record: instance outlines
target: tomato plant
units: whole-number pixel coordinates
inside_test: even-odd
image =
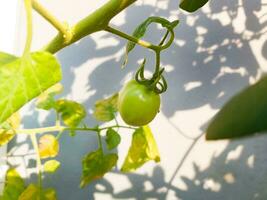
[[[132,34],[125,33],[110,26],[110,22],[115,16],[138,0],[110,0],[101,7],[71,27],[59,20],[36,0],[24,0],[27,20],[27,36],[23,54],[17,57],[0,51],[0,100],[0,145],[6,144],[13,139],[16,134],[25,134],[31,139],[32,145],[36,153],[38,181],[27,185],[15,169],[10,168],[6,174],[6,182],[4,191],[0,199],[16,200],[21,199],[26,200],[39,199],[56,200],[56,191],[52,188],[44,188],[42,184],[44,173],[54,173],[62,166],[56,159],[60,149],[60,141],[61,135],[67,132],[72,136],[76,136],[76,132],[93,132],[98,140],[98,148],[94,151],[87,153],[82,160],[82,170],[80,186],[85,187],[93,181],[102,177],[116,165],[118,160],[118,154],[113,151],[121,143],[120,129],[127,129],[132,132],[132,142],[129,148],[128,153],[120,170],[126,172],[135,170],[147,162],[152,160],[156,162],[160,161],[159,152],[151,130],[148,125],[155,117],[160,110],[161,97],[168,88],[167,81],[164,76],[164,68],[160,61],[162,52],[170,47],[175,38],[174,29],[179,25],[179,20],[170,21],[159,16],[150,16],[135,29]],[[61,67],[54,54],[84,37],[99,31],[105,31],[127,40],[125,60],[123,66],[127,66],[128,56],[135,46],[139,45],[153,52],[155,56],[155,63],[154,70],[150,78],[145,77],[145,58],[132,80],[124,85],[121,91],[107,98],[96,101],[93,115],[98,122],[95,126],[91,127],[85,124],[86,110],[81,104],[70,99],[57,99],[56,95],[60,93],[63,87],[59,83],[62,78]],[[265,77],[256,84],[246,89],[231,100],[226,105],[216,116],[207,129],[207,139],[218,139],[244,136],[249,135],[257,131],[266,131],[267,127],[263,117],[267,112],[266,103],[267,96],[265,92],[267,87],[267,81]],[[47,110],[56,113],[54,126],[20,129],[20,118],[18,113],[19,109],[33,99],[36,99],[36,108]],[[31,46],[33,33],[32,28],[32,13],[33,9],[48,21],[59,33],[39,51],[31,53]],[[157,45],[141,39],[146,35],[148,27],[152,24],[159,25],[166,31]],[[206,4],[209,0],[180,0],[180,8],[189,12],[193,12]],[[119,113],[126,124],[122,124],[116,121]],[[232,117],[232,113],[239,114],[240,107],[242,111],[240,116]],[[256,102],[255,98],[262,100]],[[109,122],[107,126],[104,122]]]

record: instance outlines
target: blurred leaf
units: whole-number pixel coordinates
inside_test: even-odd
[[[151,160],[155,160],[153,161],[158,162],[160,161],[160,157],[157,146],[149,126],[145,126],[137,129],[133,134],[132,138],[132,142],[126,158],[122,167],[121,171],[126,172],[133,171],[140,167],[147,162]]]
[[[49,110],[56,107],[56,101],[54,100],[54,96],[57,94],[61,93],[63,89],[63,86],[59,83],[56,84],[49,88],[40,95],[38,97],[36,103],[37,108],[47,110]]]
[[[18,112],[15,112],[11,117],[7,119],[7,121],[1,124],[0,129],[0,146],[1,146],[9,142],[15,135],[16,134],[15,129],[17,129],[19,126],[21,121],[20,116]]]
[[[0,52],[0,66],[3,65],[4,65],[17,59],[18,58],[14,56],[3,52]]]
[[[148,18],[143,22],[134,30],[133,34],[132,34],[135,38],[140,39],[144,36],[147,30],[147,29],[151,23],[157,23],[162,25],[162,27],[171,27],[172,29],[178,25],[179,24],[179,20],[175,20],[174,22],[171,22],[165,19],[160,17],[155,17],[153,16]],[[122,68],[123,66],[124,68],[128,61],[128,55],[134,48],[136,44],[133,42],[129,41],[126,46],[125,60],[124,60]]]
[[[42,190],[42,195],[43,199],[41,200],[57,200],[57,197],[55,189],[51,188],[46,189]]]
[[[61,165],[59,161],[55,160],[50,160],[46,162],[45,161],[44,167],[44,171],[48,173],[54,173],[59,169],[60,165]]]
[[[75,130],[71,130],[70,129],[69,134],[71,137],[75,137],[76,135],[76,131]]]
[[[40,156],[42,159],[46,158],[53,157],[57,156],[59,151],[59,145],[58,141],[55,137],[54,135],[48,134],[44,134],[39,140],[39,152]]]
[[[115,118],[115,114],[118,110],[117,105],[118,97],[118,93],[117,93],[106,99],[98,100],[95,104],[95,109],[93,115],[97,120],[106,122],[109,121],[113,120]]]
[[[254,133],[265,131],[267,130],[266,115],[267,117],[267,77],[265,77],[253,85],[248,87],[238,94],[233,97],[230,101],[226,103],[220,111],[216,115],[208,126],[206,134],[206,140],[213,140],[231,138],[236,138],[253,134]]]
[[[106,140],[107,146],[109,150],[116,148],[120,143],[121,142],[121,138],[119,134],[117,133],[119,132],[117,132],[111,128],[109,128],[106,133]]]
[[[57,112],[61,114],[62,119],[65,125],[69,126],[69,127],[73,128],[77,127],[80,123],[86,116],[86,111],[84,107],[80,104],[74,101],[67,100],[63,99],[56,101],[56,108]]]
[[[59,64],[55,57],[51,54],[47,52],[36,52],[31,54],[28,56],[14,59],[14,57],[5,55],[0,52],[0,78],[1,82],[0,89],[0,124],[7,120],[9,117],[25,104],[35,97],[41,94],[45,90],[61,80],[61,69]]]
[[[204,6],[209,0],[181,0],[180,7],[182,9],[189,12],[193,12]]]
[[[55,190],[51,188],[45,189],[42,188],[40,191],[40,189],[37,185],[31,184],[23,191],[23,192],[19,197],[19,199],[17,200],[57,200],[56,195],[56,194]]]
[[[39,191],[38,186],[34,185],[35,184],[30,184],[23,192],[19,197],[18,200],[37,200],[37,199],[39,195]]]
[[[92,181],[102,177],[116,165],[118,158],[117,154],[108,154],[104,155],[101,149],[96,151],[92,152],[85,156],[82,162],[83,170],[80,186],[80,187],[84,187]]]
[[[25,189],[25,185],[24,181],[15,169],[9,169],[6,174],[6,180],[5,178],[6,183],[3,191],[3,195],[0,198],[0,200],[18,200],[18,199],[20,195],[24,190]]]

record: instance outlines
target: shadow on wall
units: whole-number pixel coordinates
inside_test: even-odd
[[[256,78],[260,73],[259,65],[250,46],[250,41],[258,39],[262,36],[265,24],[261,24],[255,13],[263,8],[260,0],[243,0],[242,5],[238,5],[238,0],[213,1],[209,4],[210,12],[199,11],[192,15],[178,14],[181,24],[177,29],[175,43],[162,56],[162,65],[171,67],[167,71],[165,76],[168,81],[169,89],[162,97],[162,113],[168,118],[172,117],[176,112],[198,108],[205,105],[218,109],[233,95],[242,88],[249,84],[250,78]],[[112,185],[104,179],[98,181],[87,189],[79,190],[78,188],[81,171],[81,159],[88,152],[97,148],[96,136],[90,134],[72,138],[65,134],[61,141],[61,151],[58,158],[63,164],[61,169],[54,176],[45,178],[45,184],[56,188],[60,199],[94,199],[94,193],[102,192],[111,194],[113,198],[122,199],[132,198],[141,200],[150,198],[161,199],[166,199],[169,193],[165,190],[174,191],[177,198],[187,200],[230,200],[236,197],[227,195],[238,193],[241,200],[266,199],[267,195],[264,187],[267,183],[264,178],[260,179],[257,185],[250,185],[250,180],[255,178],[254,175],[257,171],[257,177],[266,177],[266,157],[263,153],[266,149],[266,137],[255,138],[254,141],[246,140],[235,141],[230,143],[221,155],[212,158],[210,165],[206,170],[199,170],[195,163],[195,178],[180,177],[188,187],[185,191],[173,186],[171,182],[166,181],[164,175],[164,169],[159,166],[155,167],[152,177],[135,174],[126,175],[133,187],[118,193],[114,193]],[[120,69],[126,42],[118,39],[112,35],[105,33],[99,34],[97,40],[92,37],[87,37],[76,44],[66,48],[57,54],[63,68],[63,84],[65,88],[63,96],[77,100],[85,105],[90,113],[95,101],[111,94],[119,90],[126,76],[134,73],[138,65],[136,61],[142,59],[144,55],[149,57],[148,65],[153,65],[151,54],[139,47],[130,55],[129,63],[124,70]],[[118,28],[129,33],[142,21],[148,16],[153,15],[169,17],[172,12],[177,11],[178,1],[166,1],[162,0],[157,3],[165,3],[168,9],[161,9],[159,5],[152,6],[145,4],[131,7],[125,13],[125,23]],[[39,126],[40,112],[35,112],[23,118],[24,127]],[[241,9],[245,10],[245,28],[240,32],[236,31],[234,24]],[[237,148],[241,148],[242,152],[238,158],[228,161],[227,156]],[[42,123],[43,126],[53,124],[54,120],[53,114],[49,114]],[[150,191],[145,191],[143,186],[148,181],[154,188]],[[208,188],[211,181],[218,185],[217,192]],[[158,41],[158,34],[150,34],[148,37],[150,41]],[[98,45],[108,40],[114,41],[114,46]],[[93,125],[96,123],[90,115],[86,121]],[[262,50],[263,55],[267,57],[266,42]],[[102,185],[106,190],[98,191],[96,184]],[[174,178],[179,171],[181,164],[177,163],[178,168],[173,176]],[[253,165],[248,165],[249,159],[255,160]],[[136,15],[137,12],[146,14],[146,16]],[[226,18],[220,18],[220,14]]]
[[[183,176],[179,177],[185,185],[187,189],[180,189],[174,186],[165,179],[164,170],[159,166],[155,167],[151,176],[146,175],[132,174],[126,175],[132,186],[120,192],[114,192],[112,184],[104,179],[90,186],[94,188],[95,194],[99,193],[112,194],[112,199],[134,199],[138,200],[149,199],[156,199],[160,200],[169,199],[196,200],[235,200],[239,199],[246,200],[264,200],[267,196],[266,186],[267,182],[266,177],[267,173],[266,166],[261,163],[266,163],[267,156],[263,154],[267,149],[266,144],[267,138],[262,136],[254,137],[254,141],[248,140],[232,141],[220,155],[214,157],[210,160],[209,167],[203,170],[202,171],[196,163],[192,163],[194,170],[194,178],[188,178]],[[145,190],[145,185],[149,185],[149,189]],[[171,197],[167,195],[171,193],[175,194]],[[95,199],[92,194],[89,199]]]

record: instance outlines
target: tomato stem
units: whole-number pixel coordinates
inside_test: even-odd
[[[100,131],[97,131],[98,141],[99,148],[103,154],[103,147],[101,135]]]
[[[61,33],[56,36],[42,49],[51,53],[55,53],[65,47],[73,43],[86,36],[96,32],[104,30],[108,25],[111,19],[123,10],[138,0],[110,0],[101,7],[80,21],[72,27],[69,29],[72,30],[72,35],[71,40],[67,43],[66,43],[62,34]]]
[[[169,34],[169,30],[167,30],[163,38],[159,44],[158,46],[162,46],[167,38]]]
[[[27,36],[25,45],[23,55],[24,56],[28,55],[30,52],[32,40],[33,31],[32,30],[32,5],[31,0],[24,0],[25,9],[26,13],[27,29]]]
[[[42,188],[42,165],[40,156],[39,152],[38,143],[36,135],[36,132],[35,134],[31,134],[30,136],[32,143],[34,149],[36,154],[37,169],[38,173],[38,185],[40,192]]]
[[[109,26],[108,25],[105,29],[105,31],[109,32],[110,33],[114,34],[122,38],[128,39],[127,40],[144,47],[152,50],[156,51],[160,48],[158,47],[160,46],[154,45],[148,42],[137,38],[133,36],[127,34],[123,32]]]
[[[96,127],[93,128],[89,127],[81,127],[71,128],[64,126],[53,126],[40,128],[28,129],[15,129],[14,131],[18,134],[30,134],[41,133],[39,134],[50,132],[60,132],[73,130],[76,131],[84,131],[88,132],[89,131],[96,132],[106,130],[110,128],[118,128],[131,129],[135,130],[137,128],[135,127],[128,126],[116,125],[110,125],[112,126],[108,126],[100,128]]]
[[[155,71],[153,75],[153,77],[154,75],[156,79],[159,75],[160,67],[160,54],[161,52],[160,51],[156,51],[156,66]]]
[[[72,36],[72,32],[68,25],[59,21],[55,16],[44,7],[42,6],[38,0],[32,0],[32,5],[35,10],[43,17],[52,25],[62,34],[64,38],[66,43],[69,43],[67,42],[71,41]]]

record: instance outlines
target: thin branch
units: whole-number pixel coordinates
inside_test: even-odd
[[[96,132],[106,130],[110,128],[119,128],[130,129],[135,130],[136,128],[137,127],[125,126],[118,125],[114,125],[112,126],[108,126],[100,128],[96,127],[95,128],[85,127],[81,127],[71,128],[64,126],[53,126],[40,128],[26,129],[19,129],[13,130],[18,134],[36,134],[34,133],[40,134],[50,132],[55,132],[72,131],[70,130],[79,131],[84,131],[88,132],[89,131]]]
[[[37,168],[38,174],[38,186],[41,191],[42,185],[42,165],[40,156],[39,151],[37,139],[36,134],[32,134],[30,135],[31,139],[36,155]]]
[[[105,31],[109,32],[118,36],[126,39],[134,43],[149,49],[156,51],[160,48],[159,47],[148,42],[137,38],[120,31],[109,26],[108,25],[105,29]]]
[[[67,43],[66,43],[62,34],[59,34],[52,39],[52,40],[42,49],[51,53],[55,53],[62,49],[63,48],[79,40],[84,37],[93,33],[96,32],[103,30],[107,27],[112,18],[118,14],[123,10],[138,0],[109,0],[108,2],[98,9],[91,14],[80,21],[69,30],[72,30],[72,36],[71,40]]]
[[[71,40],[72,36],[72,33],[67,24],[63,23],[60,21],[50,12],[44,7],[40,4],[38,0],[32,0],[32,5],[35,10],[43,17],[52,25],[62,34],[65,41],[67,43]]]
[[[32,29],[32,7],[31,0],[24,0],[25,6],[26,15],[27,27],[27,36],[25,45],[23,54],[25,57],[25,55],[30,53],[31,46],[32,40],[32,34],[33,36]]]

